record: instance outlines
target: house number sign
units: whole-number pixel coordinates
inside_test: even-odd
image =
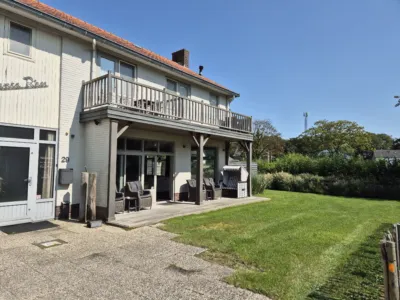
[[[27,76],[22,78],[25,82],[25,84],[20,85],[20,83],[10,82],[12,83],[0,83],[0,91],[11,90],[31,89],[43,88],[47,88],[48,86],[47,82],[40,82],[36,80],[29,76]]]

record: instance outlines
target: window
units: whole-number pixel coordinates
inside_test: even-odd
[[[39,153],[38,170],[37,193],[37,199],[46,199],[53,198],[54,186],[54,179],[55,157],[55,145],[45,144],[39,144]]]
[[[158,146],[158,142],[156,141],[144,141],[144,151],[157,151]]]
[[[128,64],[123,62],[120,62],[120,73],[121,77],[125,78],[126,79],[134,79],[135,75],[135,70],[134,66]]]
[[[141,151],[142,149],[142,142],[141,140],[131,139],[127,139],[126,142],[126,149],[128,150],[132,150]]]
[[[0,125],[0,137],[6,138],[25,139],[34,139],[34,129],[32,128],[24,128],[20,127],[4,126]]]
[[[167,90],[178,93],[180,96],[185,97],[189,97],[190,95],[190,86],[186,84],[169,79],[167,79]]]
[[[159,150],[160,152],[171,153],[173,152],[173,143],[171,142],[159,142]]]
[[[177,82],[167,79],[167,89],[174,92],[177,92]]]
[[[9,44],[9,51],[15,53],[19,54],[24,56],[31,57],[32,39],[33,41],[32,34],[33,36],[32,29],[10,21]]]
[[[40,130],[40,140],[45,141],[56,141],[56,131],[46,130]]]
[[[210,94],[210,105],[217,106],[218,106],[219,102],[218,104],[218,96],[214,94]]]
[[[179,85],[179,92],[180,96],[187,97],[189,97],[189,86],[181,83]]]
[[[108,73],[108,71],[109,71],[114,74],[115,72],[115,61],[101,56],[100,59],[100,65],[101,75],[104,75]]]
[[[218,178],[216,175],[217,163],[217,149],[215,148],[204,148],[203,159],[203,174],[204,178],[213,178],[216,182]],[[192,148],[191,155],[191,177],[192,179],[196,179],[197,169],[197,150],[196,148]]]

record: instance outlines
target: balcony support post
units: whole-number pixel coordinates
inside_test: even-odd
[[[107,97],[108,97],[107,101],[109,104],[112,103],[113,93],[112,75],[111,71],[108,71],[107,82]]]

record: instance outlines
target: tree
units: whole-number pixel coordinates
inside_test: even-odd
[[[337,153],[358,154],[362,151],[373,149],[371,136],[370,133],[366,132],[363,127],[354,122],[344,120],[334,121],[320,120],[315,123],[313,127],[304,132],[300,137],[306,139],[314,153],[316,154],[322,151],[326,151],[329,153]]]
[[[268,159],[271,157],[275,157],[283,154],[284,150],[284,141],[281,137],[281,135],[269,120],[255,120],[253,123],[253,159]]]
[[[392,149],[395,150],[400,150],[400,138],[397,138],[393,140],[393,142]]]
[[[382,133],[380,134],[370,133],[371,137],[371,140],[373,149],[378,150],[392,149],[393,145],[393,141],[394,142],[392,137],[386,134]]]
[[[291,138],[285,141],[285,153],[299,153],[305,155],[309,155],[315,153],[316,151],[312,146],[310,142],[310,138],[309,137],[299,136],[300,137]]]

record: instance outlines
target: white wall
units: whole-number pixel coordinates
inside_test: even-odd
[[[57,185],[57,206],[64,202],[68,202],[72,204],[80,203],[81,199],[80,183],[81,181],[81,172],[84,171],[85,162],[84,155],[84,125],[79,122],[80,113],[82,108],[82,96],[81,94],[82,80],[86,81],[90,79],[91,63],[91,43],[84,44],[68,38],[64,37],[62,43],[61,97],[60,112],[60,126],[59,147],[58,164],[59,168],[74,168],[74,183],[71,185]],[[62,157],[69,157],[69,162],[62,162]],[[84,205],[80,205],[81,213],[84,209]]]
[[[61,38],[58,36],[45,31],[33,28],[34,34],[34,39],[33,43],[36,49],[34,49],[32,59],[27,59],[11,55],[7,53],[8,38],[6,32],[7,24],[9,19],[0,14],[0,84],[15,82],[25,87],[25,82],[22,77],[29,76],[40,82],[46,82],[49,87],[45,88],[0,91],[0,122],[6,123],[54,128],[58,128],[59,94],[60,70]]]
[[[109,119],[104,119],[97,125],[93,122],[84,123],[85,131],[85,136],[84,143],[85,149],[84,154],[85,162],[88,172],[97,172],[97,191],[96,205],[102,207],[107,207],[108,191],[108,176],[109,154],[109,145],[110,123]]]

